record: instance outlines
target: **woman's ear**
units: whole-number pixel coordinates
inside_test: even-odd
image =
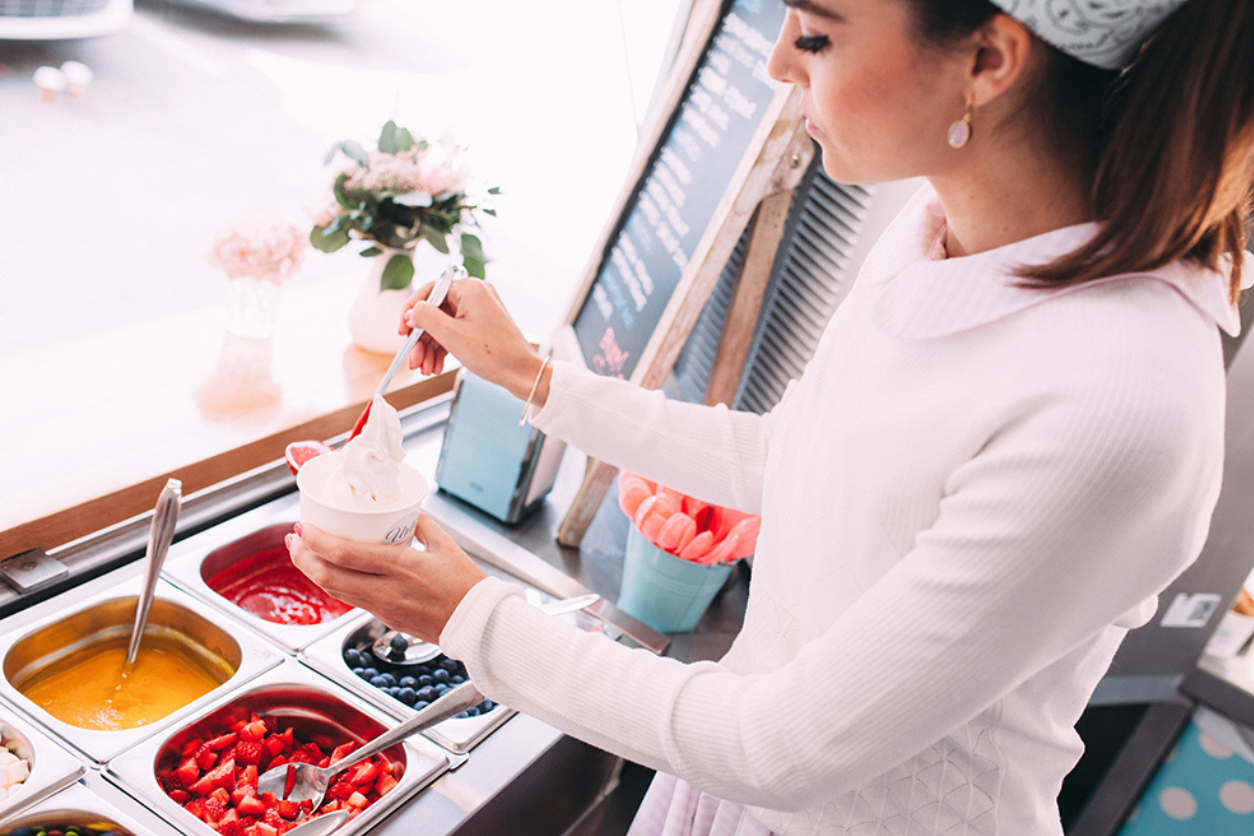
[[[969,80],[972,103],[977,109],[995,100],[1022,80],[1036,63],[1036,39],[1022,23],[1006,14],[998,13],[972,36],[972,55]]]

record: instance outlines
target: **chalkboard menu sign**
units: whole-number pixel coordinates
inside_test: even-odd
[[[781,86],[767,74],[767,64],[787,8],[777,0],[734,0],[720,19],[665,135],[622,215],[623,220],[608,249],[572,326],[587,367],[606,376],[630,378],[664,313],[725,191],[762,121],[762,114]]]

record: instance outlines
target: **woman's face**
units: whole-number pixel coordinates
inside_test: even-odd
[[[801,87],[807,131],[820,146],[825,170],[836,182],[867,183],[938,174],[957,163],[958,153],[947,145],[947,128],[965,112],[965,77],[970,68],[957,51],[949,54],[923,44],[913,32],[910,5],[906,0],[783,0],[789,8],[769,65],[772,77]]]

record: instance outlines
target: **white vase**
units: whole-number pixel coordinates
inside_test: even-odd
[[[449,256],[438,252],[424,240],[412,252],[384,247],[381,254],[366,259],[369,264],[361,289],[349,312],[349,328],[354,345],[363,350],[380,354],[393,355],[403,346],[406,337],[399,333],[402,312],[405,304],[417,286],[440,275],[448,262]],[[414,280],[410,285],[400,290],[380,289],[381,275],[392,255],[407,253],[412,256],[415,265]]]

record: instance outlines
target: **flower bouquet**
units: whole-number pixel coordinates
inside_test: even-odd
[[[359,254],[368,257],[380,256],[387,249],[394,251],[381,274],[380,290],[403,289],[410,285],[414,274],[412,249],[424,239],[439,252],[449,254],[449,236],[459,234],[459,250],[468,274],[483,279],[486,259],[480,238],[466,228],[478,226],[478,212],[493,216],[496,212],[471,195],[460,149],[450,139],[427,140],[389,120],[384,126],[373,151],[350,139],[335,143],[326,159],[327,165],[342,157],[346,162],[338,169],[332,188],[333,202],[316,220],[309,239],[316,249],[328,253],[337,251],[356,238],[375,242]],[[498,188],[488,188],[485,195],[497,195]]]

